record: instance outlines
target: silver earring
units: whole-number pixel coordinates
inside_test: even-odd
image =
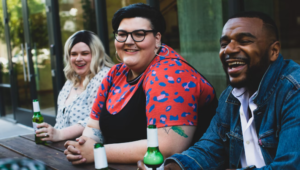
[[[168,56],[170,51],[169,50],[166,46],[162,45],[160,45],[159,48],[162,47],[162,49],[165,48],[168,52],[165,56],[159,55],[159,50],[158,53],[155,53],[156,56],[164,57]]]

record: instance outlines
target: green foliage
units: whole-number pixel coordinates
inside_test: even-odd
[[[47,20],[46,15],[45,8],[44,4],[39,0],[28,0],[29,18],[26,18],[29,20],[30,30],[30,35],[31,41],[37,45],[37,48],[43,48],[48,47],[48,41]],[[21,44],[25,42],[24,31],[24,19],[22,13],[22,5],[21,0],[7,0],[7,11],[9,19],[10,34],[11,44],[11,49],[14,49],[16,47],[20,47]],[[4,39],[4,33],[0,32],[0,37],[3,41]],[[2,12],[1,11],[0,17],[3,21],[3,8],[1,8]],[[0,29],[4,31],[4,26],[2,22],[0,25]]]
[[[3,12],[2,2],[0,2],[0,40],[1,42],[5,42],[4,31],[5,30],[4,27],[4,21],[3,23],[4,19]]]
[[[92,9],[91,0],[81,0],[83,12],[83,16],[82,16],[84,20],[83,21],[83,25],[85,30],[89,30],[95,32],[93,33],[97,33],[96,26],[96,17],[95,10],[93,7]]]
[[[10,32],[11,45],[11,49],[13,49],[17,46],[21,46],[19,45],[24,42],[24,33],[23,24],[22,9],[22,5],[21,0],[9,0],[11,1],[6,1],[7,3],[7,10],[9,22]]]

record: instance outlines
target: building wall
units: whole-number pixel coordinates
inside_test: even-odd
[[[206,77],[215,88],[218,96],[220,95],[222,91],[226,88],[226,78],[218,55],[219,51],[219,40],[222,30],[223,19],[222,16],[222,2],[218,0],[203,1],[193,0],[186,1],[184,0],[177,0],[178,10],[179,29],[180,41],[180,52],[183,57],[202,74]]]

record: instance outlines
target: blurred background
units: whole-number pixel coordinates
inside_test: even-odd
[[[167,23],[167,29],[163,36],[162,42],[172,47],[209,80],[216,90],[217,96],[227,87],[227,80],[218,56],[220,46],[219,41],[223,26],[229,16],[241,11],[255,10],[267,13],[276,21],[279,31],[282,48],[281,52],[286,59],[292,59],[300,64],[300,9],[299,11],[300,1],[290,0],[202,0],[76,0],[1,0],[0,7],[0,114],[1,118],[31,127],[32,107],[32,98],[40,101],[41,112],[47,122],[54,124],[55,122],[57,96],[65,81],[63,70],[64,66],[63,59],[63,46],[68,37],[77,31],[85,29],[95,32],[104,43],[106,51],[116,64],[113,32],[111,22],[114,13],[122,7],[139,2],[153,6],[161,11]]]

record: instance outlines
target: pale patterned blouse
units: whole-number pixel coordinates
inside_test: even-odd
[[[73,83],[69,80],[67,80],[59,94],[57,103],[58,105],[58,110],[56,119],[56,123],[54,127],[54,128],[59,129],[65,128],[71,126],[75,124],[79,124],[85,127],[89,119],[90,112],[99,87],[101,84],[102,80],[107,74],[110,69],[111,68],[105,67],[103,67],[90,81],[85,90],[75,99],[69,105],[65,105],[65,102],[70,92],[73,87]]]

